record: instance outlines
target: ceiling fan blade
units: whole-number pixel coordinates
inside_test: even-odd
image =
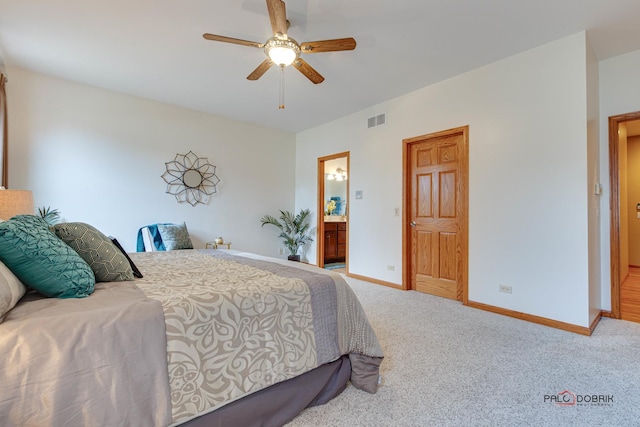
[[[258,80],[273,64],[273,62],[268,58],[267,58],[248,76],[247,77],[248,80]]]
[[[274,34],[287,35],[287,27],[286,10],[285,3],[281,0],[267,0],[267,6],[272,28]]]
[[[318,84],[324,81],[324,77],[321,75],[305,61],[303,59],[299,58],[294,61],[292,65],[297,69],[311,81],[315,84]]]
[[[265,44],[239,39],[223,36],[206,33],[202,36],[208,40],[223,42],[242,45],[252,47],[263,48]]]
[[[312,53],[329,52],[336,51],[351,50],[355,49],[356,45],[355,39],[351,38],[342,38],[340,39],[324,40],[320,41],[306,42],[300,44],[300,47],[303,53]]]

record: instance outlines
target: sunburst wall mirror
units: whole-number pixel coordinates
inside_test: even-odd
[[[176,154],[174,160],[165,163],[166,170],[161,176],[167,184],[166,193],[174,195],[179,203],[187,202],[193,206],[199,204],[207,204],[211,195],[217,192],[216,186],[221,181],[216,175],[216,166],[209,164],[207,157],[199,157],[191,151],[186,154]]]

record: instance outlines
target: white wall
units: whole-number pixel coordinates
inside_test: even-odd
[[[11,188],[33,189],[36,206],[49,206],[59,209],[65,221],[82,221],[92,224],[105,233],[116,236],[127,250],[134,252],[138,227],[157,222],[186,222],[195,245],[202,248],[205,242],[221,236],[233,243],[234,248],[276,257],[280,246],[274,230],[261,229],[259,219],[265,213],[277,214],[278,209],[293,209],[295,144],[295,135],[177,107],[48,77],[18,68],[9,67],[11,76],[8,87],[10,147],[9,181]],[[165,193],[166,185],[161,176],[165,170],[165,162],[172,161],[177,153],[185,154],[190,150],[217,167],[216,173],[221,180],[217,194],[205,205],[178,204],[174,196]]]
[[[611,310],[610,228],[609,199],[610,195],[608,146],[609,140],[608,118],[617,115],[640,111],[640,75],[638,71],[640,67],[640,50],[603,61],[599,63],[600,98],[600,177],[603,187],[601,218],[601,242],[602,310]]]
[[[345,151],[351,151],[349,263],[349,272],[399,284],[402,278],[401,216],[394,216],[394,208],[402,205],[402,139],[465,125],[470,125],[470,175],[469,300],[583,326],[589,323],[588,267],[587,124],[586,38],[583,32],[506,59],[298,134],[296,154],[296,209],[307,207],[315,210],[317,193],[315,163],[318,157]],[[383,112],[389,113],[387,125],[369,129],[365,126],[367,118]],[[514,287],[511,295],[497,292],[499,283]],[[354,192],[362,189],[365,198],[356,201]],[[316,259],[314,246],[309,249],[309,259]],[[388,265],[395,266],[395,271],[388,271]]]
[[[589,322],[591,323],[600,315],[601,307],[601,284],[600,261],[601,257],[600,224],[601,196],[596,191],[596,187],[599,183],[599,86],[598,61],[589,43],[587,43],[587,61],[586,65],[587,77],[587,166],[588,180],[587,192],[588,202],[588,233],[589,255]]]

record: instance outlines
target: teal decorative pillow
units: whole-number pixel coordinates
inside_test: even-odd
[[[57,224],[53,227],[55,234],[79,254],[89,265],[94,273],[96,282],[106,282],[134,280],[132,268],[128,260],[109,238],[94,227],[88,224],[79,222]]]
[[[166,250],[189,249],[193,249],[193,245],[191,240],[185,223],[180,225],[176,224],[157,224],[158,230],[160,234]]]
[[[49,226],[42,218],[32,215],[18,215],[7,221],[0,223],[0,259],[18,278],[21,282],[46,296],[64,298],[81,298],[89,295],[94,291],[95,280],[93,272],[87,263],[70,247],[49,230]]]

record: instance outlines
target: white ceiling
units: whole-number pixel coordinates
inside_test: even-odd
[[[286,69],[286,110],[278,110],[278,69],[272,68],[259,81],[247,81],[246,77],[265,57],[260,49],[204,40],[201,35],[206,32],[260,42],[272,36],[265,0],[0,0],[0,55],[8,66],[16,66],[87,84],[199,110],[226,117],[294,132],[304,130],[542,44],[585,30],[599,60],[640,49],[640,0],[289,0],[285,3],[290,24],[289,35],[299,42],[348,37],[354,37],[358,43],[355,51],[307,54],[303,58],[327,79],[315,86],[294,68]]]

